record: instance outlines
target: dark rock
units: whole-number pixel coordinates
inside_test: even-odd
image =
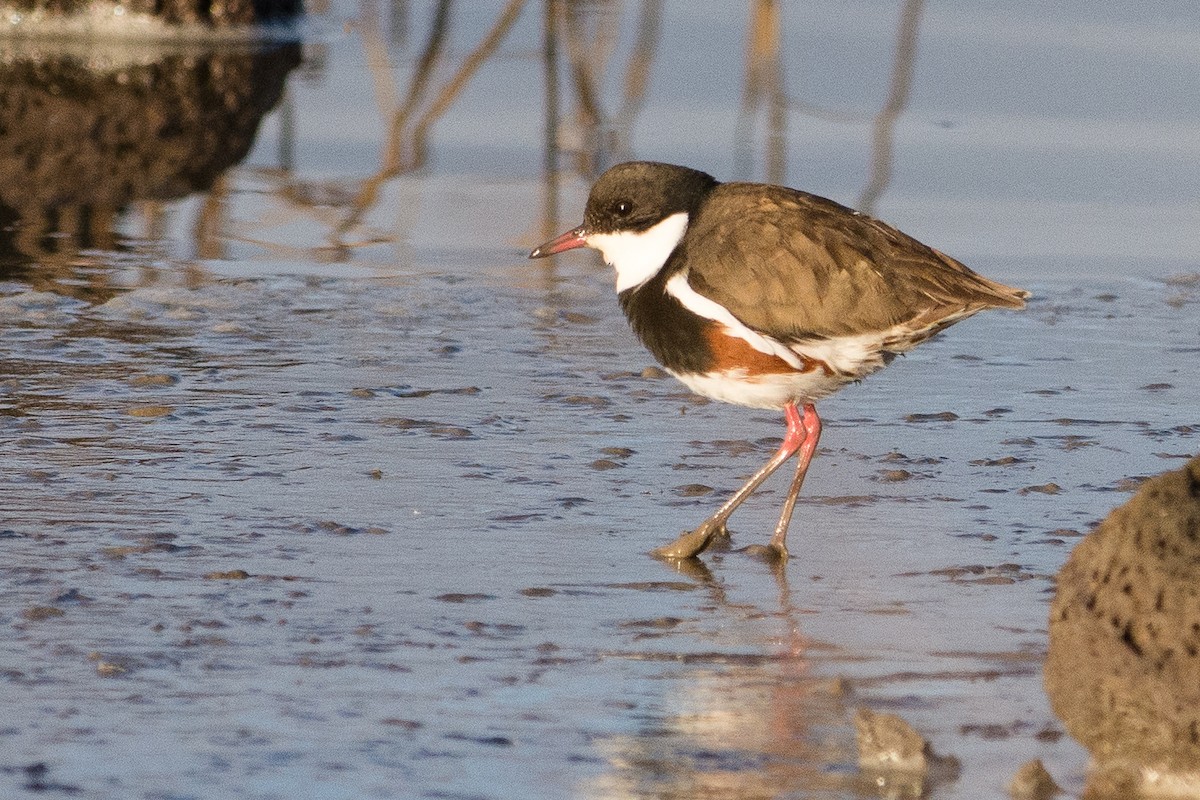
[[[259,24],[293,18],[304,12],[301,0],[198,0],[122,0],[120,6],[126,18],[132,19],[139,15],[154,17],[166,23],[202,25],[218,29]],[[11,0],[7,5],[13,10],[29,15],[44,14],[56,17],[69,18],[87,13],[92,5],[91,0]]]
[[[14,46],[0,65],[0,257],[41,262],[47,247],[61,257],[67,249],[115,249],[121,238],[115,219],[130,204],[141,201],[167,201],[210,189],[221,175],[244,158],[252,146],[261,120],[281,98],[287,74],[301,62],[299,43],[228,46],[217,49],[143,45],[144,62],[128,63],[119,45],[89,42],[61,52]]]
[[[1182,469],[1147,480],[1136,494],[1077,545],[1059,574],[1049,622],[1049,651],[1045,667],[1045,687],[1052,705],[1071,735],[1090,750],[1100,771],[1166,775],[1185,782],[1200,778],[1196,765],[1200,764],[1200,460],[1198,456]]]

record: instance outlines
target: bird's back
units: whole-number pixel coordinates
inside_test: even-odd
[[[786,342],[850,336],[901,329],[932,332],[985,308],[1022,308],[1029,293],[984,278],[957,261],[882,222],[821,197],[782,187],[743,182],[718,185],[708,196],[689,229],[681,256],[693,289],[725,307],[747,326]],[[688,247],[694,241],[705,241],[705,248]]]

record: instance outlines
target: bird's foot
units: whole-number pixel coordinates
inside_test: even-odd
[[[707,549],[716,541],[729,541],[729,534],[724,522],[708,520],[694,530],[681,534],[674,542],[651,551],[652,555],[660,558],[674,560],[686,559],[695,557]]]
[[[725,523],[720,523],[716,528],[706,549],[709,552],[729,552],[732,548],[732,536]]]
[[[738,551],[739,552],[759,558],[769,563],[785,563],[790,557],[785,545],[773,542],[767,545],[750,545]]]

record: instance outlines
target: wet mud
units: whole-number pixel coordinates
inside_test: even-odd
[[[1049,323],[1050,299],[1035,300],[1028,313],[975,320],[826,404],[827,432],[798,510],[793,557],[783,568],[728,549],[673,566],[646,553],[707,515],[776,445],[774,415],[699,402],[651,372],[625,328],[604,276],[577,266],[549,296],[502,279],[468,285],[450,275],[232,279],[215,275],[197,285],[135,288],[96,306],[4,285],[9,324],[4,353],[3,593],[9,644],[2,667],[14,720],[5,730],[9,786],[40,781],[151,797],[189,786],[266,797],[302,793],[308,783],[368,796],[488,795],[483,776],[531,796],[713,795],[738,790],[836,797],[875,796],[859,765],[852,717],[859,707],[900,715],[961,769],[937,783],[937,797],[973,797],[979,785],[1000,790],[1035,757],[1062,786],[1079,788],[1088,760],[1052,713],[1040,688],[1052,576],[1083,532],[1150,474],[1179,463],[1200,438],[1194,374],[1128,351],[1151,341],[1160,354],[1187,344],[1197,304],[1171,305],[1166,284],[1104,285],[1117,299],[1094,301],[1102,287],[1043,283],[1038,296],[1077,298]],[[766,540],[784,487],[770,484],[731,520],[735,548]],[[1177,402],[1144,403],[1135,388],[1119,406],[1093,362],[1101,355],[1134,386],[1171,382]],[[171,768],[96,757],[130,751],[170,753]],[[1069,346],[1048,359],[1033,345],[1051,332]],[[558,313],[586,310],[598,321],[581,325]],[[1124,330],[1089,328],[1115,312]],[[510,277],[526,282],[514,255]]]

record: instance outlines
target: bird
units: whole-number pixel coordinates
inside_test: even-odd
[[[786,431],[782,443],[769,460],[702,524],[652,553],[664,559],[692,559],[728,533],[727,520],[760,485],[794,455],[798,464],[769,544],[746,548],[772,559],[787,560],[786,538],[796,502],[821,435],[822,423],[814,403],[882,369],[894,359],[953,324],[988,308],[1021,310],[1031,293],[983,277],[958,261],[871,216],[815,194],[774,184],[719,181],[705,171],[653,161],[630,161],[611,166],[593,184],[586,202],[582,224],[536,247],[528,257],[541,258],[580,248],[596,249],[614,270],[617,298],[637,337],[667,372],[700,396],[743,406],[783,410]]]

